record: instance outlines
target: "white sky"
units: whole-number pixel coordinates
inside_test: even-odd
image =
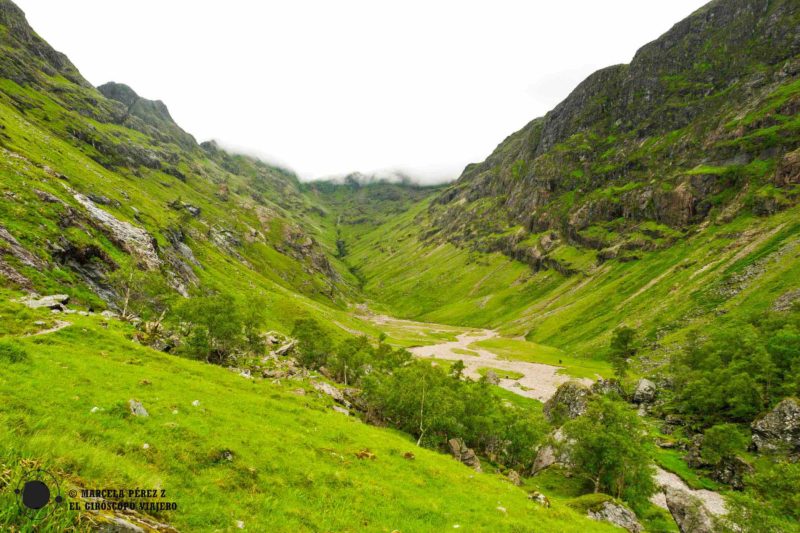
[[[513,1],[423,0],[383,1],[327,0],[257,1],[235,0],[16,0],[35,30],[55,48],[67,54],[89,81],[97,85],[110,81],[126,83],[144,97],[165,101],[175,121],[201,141],[213,138],[228,146],[289,166],[306,179],[360,171],[365,172],[401,170],[426,181],[455,179],[467,163],[483,160],[504,138],[561,101],[577,83],[598,68],[630,61],[634,52],[706,2],[702,0],[605,0]]]

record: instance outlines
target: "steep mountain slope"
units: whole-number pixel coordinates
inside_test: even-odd
[[[707,5],[637,52],[630,65],[611,66],[590,76],[553,110],[506,139],[484,163],[468,166],[456,185],[442,195],[432,210],[434,225],[448,241],[466,240],[485,249],[502,251],[537,268],[550,266],[569,270],[569,264],[548,253],[549,231],[567,243],[598,250],[601,259],[631,255],[631,251],[662,247],[670,241],[670,230],[683,230],[709,219],[729,219],[742,209],[768,215],[795,203],[798,174],[796,149],[800,140],[797,91],[800,68],[800,7],[792,1],[718,0]]]
[[[361,289],[365,281],[358,265],[348,259],[351,249],[359,244],[364,235],[401,217],[421,201],[439,192],[443,186],[420,186],[408,180],[398,181],[352,174],[339,181],[317,181],[303,184],[303,189],[309,198],[320,207],[313,218],[318,225],[317,230],[324,242],[335,244],[335,255],[357,279]]]
[[[588,78],[556,109],[507,138],[485,162],[468,166],[458,181],[431,201],[369,233],[352,250],[349,261],[365,275],[367,293],[403,315],[431,320],[499,327],[504,332],[596,357],[612,329],[625,322],[641,327],[655,350],[726,313],[744,314],[766,310],[798,287],[797,261],[800,123],[797,118],[800,101],[800,8],[796,2],[727,0],[712,2],[639,51],[631,64],[603,69]]]
[[[173,122],[164,103],[145,100],[123,84],[106,84],[98,91],[89,85],[65,57],[53,50],[28,27],[20,10],[8,1],[0,5],[2,59],[0,63],[0,143],[4,193],[0,199],[0,219],[6,244],[1,259],[4,276],[22,288],[66,293],[94,308],[113,305],[113,296],[105,280],[106,274],[132,262],[164,274],[176,291],[185,294],[203,285],[223,288],[238,296],[255,288],[273,307],[286,310],[275,315],[278,329],[289,329],[293,316],[328,308],[341,308],[355,281],[305,228],[310,227],[309,214],[316,209],[302,193],[295,175],[245,156],[229,154],[212,143],[199,144]],[[342,322],[351,320],[342,313]]]

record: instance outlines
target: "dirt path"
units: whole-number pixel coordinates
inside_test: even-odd
[[[656,467],[656,473],[653,479],[658,487],[671,487],[686,492],[699,499],[707,510],[714,515],[725,515],[727,511],[724,499],[720,494],[712,491],[703,489],[695,490],[690,488],[678,475]],[[660,507],[668,510],[665,494],[662,492],[658,492],[651,497],[651,502]]]
[[[452,361],[462,360],[465,365],[464,375],[477,380],[480,376],[478,370],[483,367],[487,367],[516,372],[524,376],[518,379],[501,379],[499,385],[504,388],[519,395],[539,400],[544,402],[552,396],[560,384],[570,380],[577,380],[591,386],[592,381],[588,379],[580,379],[559,373],[561,367],[537,363],[502,359],[490,351],[470,345],[476,342],[498,337],[497,332],[490,330],[478,330],[457,335],[457,340],[432,345],[416,347],[409,349],[413,355],[420,358],[441,359]],[[456,350],[468,350],[475,355],[460,353]]]

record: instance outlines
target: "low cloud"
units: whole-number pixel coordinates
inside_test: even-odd
[[[242,146],[217,139],[212,139],[218,146],[229,153],[249,156],[268,164],[291,172],[304,182],[323,181],[344,182],[348,179],[352,179],[362,184],[377,182],[402,183],[411,185],[432,186],[448,183],[456,180],[460,174],[460,170],[450,168],[428,167],[413,170],[399,169],[399,168],[364,171],[355,170],[351,171],[318,176],[300,171],[292,165],[281,159],[267,152]]]

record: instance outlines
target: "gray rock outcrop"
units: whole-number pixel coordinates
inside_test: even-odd
[[[140,417],[148,417],[149,414],[141,402],[130,398],[129,402],[129,408],[132,415]]]
[[[768,413],[752,423],[751,428],[753,433],[752,440],[753,445],[758,451],[771,453],[784,451],[789,452],[795,452],[800,451],[800,402],[794,398],[785,398]]]
[[[551,506],[549,499],[543,494],[537,491],[534,491],[528,495],[528,499],[529,499],[542,506],[548,508]]]
[[[148,232],[129,223],[118,219],[110,213],[100,208],[87,197],[79,193],[74,193],[74,197],[86,210],[89,216],[109,237],[115,243],[132,255],[136,256],[147,269],[154,270],[160,266],[161,262],[156,251],[155,240]]]
[[[570,462],[569,457],[561,448],[559,444],[564,442],[564,436],[560,428],[551,434],[545,443],[541,446],[537,452],[532,469],[532,473],[535,474],[555,464],[559,464],[568,465]]]
[[[625,395],[618,379],[603,379],[601,378],[591,385],[591,392],[594,394],[606,395],[607,394],[615,394],[621,397]]]
[[[555,393],[544,405],[543,410],[544,414],[549,421],[556,423],[575,418],[584,413],[587,407],[587,398],[591,391],[584,385],[575,381],[569,381],[559,386]]]
[[[589,517],[595,520],[608,522],[623,528],[632,533],[640,533],[643,529],[636,516],[631,510],[624,506],[609,500],[604,502],[596,509],[589,509],[587,513]]]
[[[447,441],[452,454],[455,458],[464,464],[472,468],[478,472],[482,472],[481,467],[480,460],[472,449],[466,446],[463,440],[459,438],[454,438]]]
[[[712,479],[724,484],[728,485],[735,490],[743,490],[745,487],[745,476],[752,473],[754,469],[750,464],[740,457],[735,456],[725,458],[713,467],[711,474]]]
[[[33,309],[42,308],[61,311],[66,310],[66,305],[69,300],[69,295],[57,294],[55,295],[49,295],[38,298],[29,298],[22,301],[28,307]]]
[[[638,381],[633,397],[634,403],[640,404],[653,402],[657,393],[657,388],[655,383],[645,378],[643,378]]]
[[[681,532],[682,533],[713,533],[715,530],[714,519],[699,499],[685,491],[667,486],[665,493],[667,506]]]
[[[328,383],[316,381],[311,384],[317,391],[328,396],[338,403],[350,409],[351,405],[350,402],[346,400],[342,391],[336,387]]]

